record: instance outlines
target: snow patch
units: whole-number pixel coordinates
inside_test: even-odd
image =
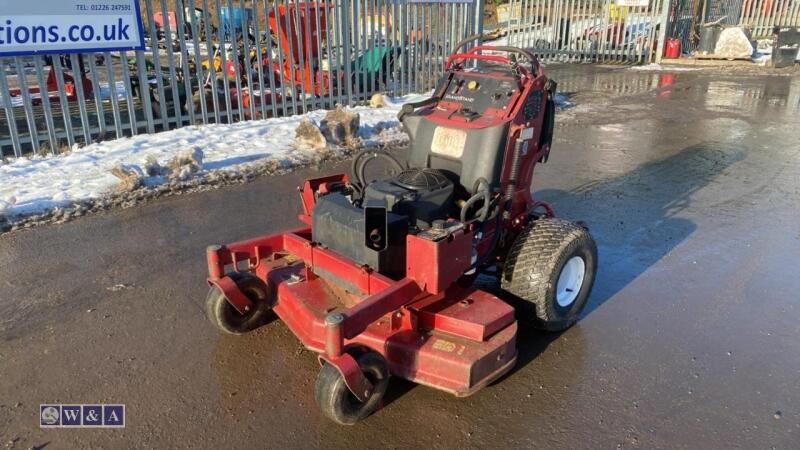
[[[0,213],[10,217],[34,214],[77,202],[98,199],[114,191],[121,181],[112,171],[120,175],[132,170],[143,177],[142,182],[146,187],[170,182],[162,168],[172,168],[173,177],[184,178],[197,174],[207,174],[211,172],[235,172],[267,162],[277,163],[279,167],[288,168],[307,163],[319,155],[319,150],[298,148],[295,144],[295,131],[303,119],[320,123],[328,111],[318,110],[303,115],[227,124],[213,124],[187,127],[155,134],[145,134],[73,148],[69,153],[53,156],[38,156],[10,160],[0,166]],[[396,116],[403,103],[420,101],[431,94],[421,94],[395,98],[385,97],[386,106],[382,108],[358,107],[347,109],[362,115],[358,136],[367,147],[404,142],[407,138],[400,128]],[[175,161],[185,155],[196,155],[199,148],[202,163],[196,165],[186,164],[175,167]],[[334,148],[321,151],[338,151]]]
[[[654,63],[645,65],[635,66],[630,67],[629,70],[640,71],[660,71],[677,72],[698,71],[703,69],[695,67],[671,66],[665,66]]]

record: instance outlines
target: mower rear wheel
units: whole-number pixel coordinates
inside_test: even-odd
[[[254,305],[249,312],[243,315],[230,304],[220,289],[215,286],[210,288],[206,301],[206,313],[209,320],[223,332],[231,334],[242,334],[253,330],[263,324],[267,316],[271,312],[268,292],[264,283],[253,275],[238,273],[228,275],[234,280],[241,291]]]
[[[523,322],[550,331],[561,331],[573,325],[586,304],[593,285],[597,267],[597,245],[586,229],[572,222],[561,219],[543,218],[530,223],[516,239],[507,257],[501,280],[501,287],[514,296],[519,319]]]
[[[351,425],[371,415],[379,406],[388,386],[389,374],[385,360],[381,355],[373,351],[366,351],[356,356],[356,361],[367,379],[373,384],[373,390],[366,402],[362,402],[354,396],[345,383],[344,378],[337,368],[330,364],[325,363],[318,376],[315,387],[315,400],[324,414],[337,423],[344,425]]]

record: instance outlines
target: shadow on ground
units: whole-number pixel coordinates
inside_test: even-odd
[[[544,190],[535,193],[536,198],[553,203],[557,211],[567,212],[570,219],[580,219],[586,221],[598,245],[599,266],[594,288],[582,316],[585,318],[655,264],[696,230],[697,226],[693,221],[680,217],[680,213],[691,206],[693,194],[713,182],[725,169],[744,158],[745,149],[729,143],[707,142],[685,148],[677,153],[657,161],[645,163],[618,177],[588,183],[569,191],[555,190]],[[521,328],[518,340],[527,344],[519,347],[518,363],[508,376],[523,368],[545,350],[561,334]]]

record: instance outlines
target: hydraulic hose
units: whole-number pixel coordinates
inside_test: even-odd
[[[473,220],[485,221],[489,214],[491,195],[489,184],[485,178],[481,177],[474,184],[473,189],[476,193],[467,200],[461,209],[460,216],[461,222],[468,222],[466,220],[469,209],[482,199],[483,199],[484,203],[477,216]]]

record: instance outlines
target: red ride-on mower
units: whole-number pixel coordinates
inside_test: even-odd
[[[595,277],[597,254],[595,243],[584,227],[553,217],[552,209],[530,195],[532,173],[536,163],[547,161],[553,132],[555,83],[544,75],[536,57],[521,48],[480,46],[457,52],[476,36],[456,46],[432,99],[404,106],[399,116],[411,139],[407,168],[388,152],[365,149],[352,160],[353,179],[343,174],[308,180],[301,191],[303,214],[299,217],[307,226],[285,232],[207,249],[210,289],[206,304],[209,319],[223,331],[236,334],[252,330],[265,322],[273,311],[308,348],[318,353],[322,367],[316,383],[316,403],[336,423],[351,424],[368,416],[380,406],[390,375],[466,397],[499,377],[515,365],[517,322],[514,307],[492,294],[471,285],[477,273],[494,267],[505,297],[515,305],[518,321],[530,322],[548,330],[564,330],[575,322],[585,305]],[[368,182],[365,176],[367,164],[381,158],[396,169],[392,177]]]

